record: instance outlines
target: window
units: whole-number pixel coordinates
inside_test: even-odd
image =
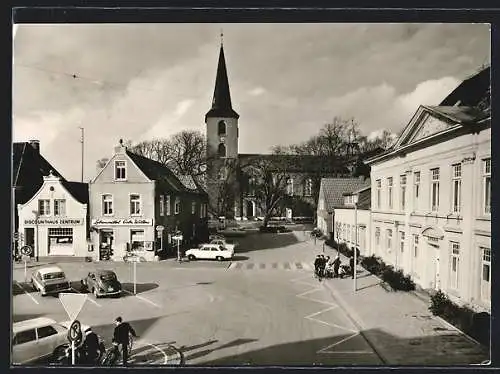
[[[222,120],[218,122],[218,135],[221,136],[221,135],[224,136],[226,135],[226,123]]]
[[[400,232],[400,252],[402,253],[404,252],[405,240],[405,232],[401,231]]]
[[[312,181],[310,178],[305,181],[304,195],[307,196],[311,196],[312,194]]]
[[[293,180],[292,178],[288,178],[287,181],[287,194],[291,196],[293,196],[294,193],[293,188]]]
[[[171,215],[171,208],[170,195],[167,195],[166,198],[166,203],[165,201],[166,209],[166,215],[169,216]]]
[[[103,200],[102,211],[103,215],[113,215],[113,198],[111,194],[107,194],[103,195]]]
[[[50,200],[46,199],[42,199],[38,200],[38,212],[40,216],[46,216],[50,215]]]
[[[439,172],[440,172],[439,168],[434,168],[436,169],[431,169],[431,210],[434,212],[438,211],[439,207]]]
[[[406,192],[406,185],[407,179],[406,175],[401,175],[400,178],[400,185],[401,191],[400,202],[401,210],[405,211]]]
[[[218,156],[221,157],[226,157],[226,146],[222,143],[220,143],[218,147]]]
[[[206,216],[206,205],[204,202],[202,205],[201,203],[200,210],[200,218],[205,218]]]
[[[380,180],[376,180],[376,204],[377,208],[381,209],[381,180],[379,179]]]
[[[375,242],[377,247],[381,246],[380,245],[380,227],[376,227],[375,230]]]
[[[174,206],[174,214],[179,214],[181,209],[181,203],[179,198],[176,198]]]
[[[55,199],[54,202],[54,215],[57,216],[64,216],[66,215],[66,211],[65,206],[66,200],[64,199]]]
[[[18,345],[34,341],[36,341],[36,333],[35,329],[29,329],[31,330],[27,330],[18,332],[14,338],[13,345]]]
[[[450,263],[451,267],[450,272],[450,287],[453,289],[458,289],[459,269],[459,257],[460,247],[459,243],[455,242],[451,242],[451,256]]]
[[[164,216],[164,206],[165,208],[164,196],[162,195],[160,195],[159,208],[159,214],[160,216]]]
[[[145,235],[144,230],[130,230],[131,238],[131,250],[133,251],[144,250],[145,244]]]
[[[483,181],[484,187],[484,191],[483,195],[484,199],[483,205],[485,214],[490,214],[491,212],[491,158],[488,158],[483,160],[483,165],[484,183]]]
[[[414,234],[413,237],[413,255],[415,258],[418,257],[418,250],[419,236],[418,234]]]
[[[391,251],[392,243],[392,229],[388,229],[386,230],[387,236],[387,251],[389,252]]]
[[[390,177],[387,179],[388,183],[388,206],[391,210],[393,206],[392,196],[393,180],[393,179],[394,178]]]
[[[130,215],[140,215],[141,213],[141,206],[140,195],[136,194],[131,194],[130,197]]]
[[[73,228],[48,228],[49,252],[50,250],[50,245],[72,244],[73,242]]]
[[[115,161],[115,180],[126,180],[126,162],[124,161]]]
[[[481,288],[481,299],[484,301],[491,302],[491,249],[487,248],[481,247],[482,257],[482,265]]]
[[[57,330],[56,330],[51,326],[46,326],[38,328],[37,327],[37,331],[38,339],[40,339],[45,338],[57,334]]]
[[[456,164],[452,166],[452,208],[454,213],[460,213],[461,195],[461,183],[462,181],[461,164]]]
[[[191,204],[191,213],[194,214],[195,214],[196,210],[196,202],[193,201]]]
[[[418,204],[420,188],[420,171],[416,172],[414,172],[414,206],[417,210],[418,208]]]

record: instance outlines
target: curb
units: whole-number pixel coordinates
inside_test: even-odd
[[[359,331],[360,335],[365,339],[368,344],[379,358],[381,359],[383,365],[387,365],[390,362],[388,358],[376,348],[376,346],[373,341],[364,334],[363,331],[365,328],[361,320],[357,315],[355,311],[344,301],[342,296],[331,286],[325,282],[324,285],[330,292],[339,305],[339,306],[346,314],[346,315],[356,327]]]

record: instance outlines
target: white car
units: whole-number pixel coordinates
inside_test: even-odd
[[[61,268],[57,266],[48,266],[40,269],[36,271],[32,274],[31,280],[31,284],[34,290],[39,291],[42,296],[45,296],[49,294],[57,293],[71,290],[71,285],[65,274]]]
[[[209,243],[209,244],[220,245],[234,252],[235,248],[237,247],[237,243],[235,242],[229,242],[225,239],[217,238],[213,238]]]
[[[49,318],[42,317],[13,323],[12,354],[12,364],[23,364],[34,363],[44,358],[51,357],[58,348],[68,343],[67,336],[68,328],[62,323],[58,323],[54,320]]]
[[[229,249],[221,245],[215,244],[202,244],[197,248],[189,249],[186,253],[189,260],[204,259],[215,259],[219,261],[232,258],[234,254],[234,249]]]

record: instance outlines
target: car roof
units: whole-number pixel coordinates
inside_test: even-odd
[[[56,266],[47,266],[49,267],[44,267],[39,269],[38,272],[42,274],[54,273],[59,272],[63,272],[63,271],[60,267]]]
[[[13,332],[15,333],[29,329],[33,329],[33,328],[56,324],[57,323],[55,320],[45,317],[37,317],[39,318],[30,319],[14,323],[13,324]]]

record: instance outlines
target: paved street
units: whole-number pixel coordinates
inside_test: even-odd
[[[118,314],[131,323],[141,337],[136,341],[133,359],[136,364],[167,363],[171,344],[183,353],[186,365],[379,365],[385,362],[366,339],[366,331],[361,331],[358,321],[336,298],[330,287],[336,287],[333,280],[329,287],[313,278],[311,264],[316,254],[322,251],[321,241],[316,245],[301,232],[277,234],[255,234],[237,239],[240,244],[233,262],[218,262],[202,261],[178,263],[172,260],[155,263],[137,263],[137,296],[133,295],[132,265],[123,263],[69,263],[61,265],[73,282],[75,290],[79,291],[79,280],[92,268],[113,268],[126,289],[122,298],[96,299],[90,295],[78,318],[84,323],[94,326],[95,331],[109,342],[113,327],[112,322]],[[50,296],[43,298],[29,291],[27,285],[23,283],[23,270],[14,270],[14,321],[45,315],[60,321],[68,319],[58,299]],[[397,344],[398,338],[388,335],[385,343]]]

